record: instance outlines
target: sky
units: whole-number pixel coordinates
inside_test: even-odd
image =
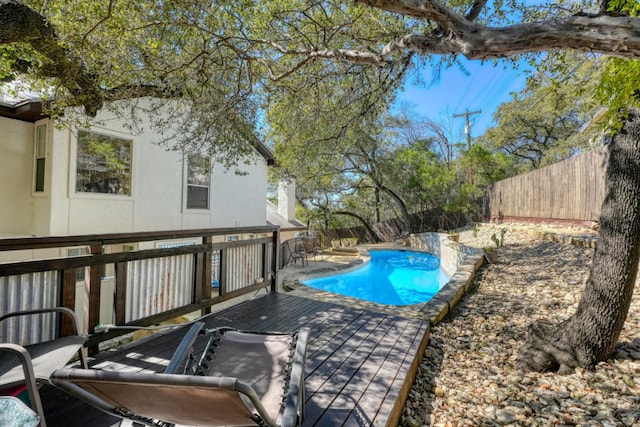
[[[398,102],[407,102],[413,105],[419,114],[444,125],[451,125],[451,133],[459,138],[459,143],[464,141],[465,117],[453,117],[454,115],[481,111],[481,114],[473,114],[469,116],[472,138],[479,136],[489,127],[493,126],[493,114],[501,103],[508,102],[512,97],[509,93],[518,92],[524,88],[526,80],[524,71],[515,70],[509,65],[495,65],[491,62],[472,61],[462,60],[463,65],[466,69],[466,73],[457,66],[443,70],[440,79],[433,84],[430,70],[423,70],[423,77],[427,84],[420,87],[408,85],[404,91],[399,94]]]

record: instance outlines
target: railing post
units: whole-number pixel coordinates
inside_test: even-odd
[[[211,263],[212,259],[212,249],[211,248],[205,252],[197,255],[201,255],[201,261],[202,265],[200,277],[201,277],[201,283],[196,285],[200,291],[199,292],[198,303],[206,299],[211,300],[211,294],[212,272],[212,267]],[[213,236],[203,236],[203,244],[211,245],[213,242]],[[211,304],[201,309],[201,315],[211,314]],[[199,268],[196,268],[196,272],[198,272]]]
[[[115,325],[124,325],[126,322],[126,312],[127,290],[128,268],[128,262],[115,263],[115,299],[114,303],[115,307]]]
[[[93,265],[89,267],[89,288],[88,311],[88,327],[90,333],[95,333],[94,328],[100,321],[100,300],[101,278],[101,270],[104,265]],[[98,255],[103,253],[103,248],[101,244],[90,246],[90,253],[93,255]],[[98,345],[88,347],[89,354],[96,354],[99,350]]]
[[[279,256],[280,254],[280,228],[279,228],[272,233],[272,239],[273,243],[272,245],[273,249],[271,267],[272,276],[271,279],[271,292],[277,292],[278,273],[280,262]]]
[[[270,243],[266,242],[261,245],[262,251],[262,270],[261,275],[265,282],[267,282],[273,279],[271,272],[271,262]]]
[[[219,295],[224,296],[227,292],[227,262],[226,260],[229,249],[225,248],[226,249],[220,249],[220,265],[219,272],[220,270],[219,285]]]
[[[76,273],[76,269],[64,269],[61,271],[60,284],[61,293],[60,298],[60,305],[75,311],[75,295]],[[72,335],[74,330],[71,319],[67,316],[59,316],[61,320],[59,331],[60,337]],[[82,330],[77,332],[83,335],[86,331]],[[79,326],[83,329],[83,324]]]

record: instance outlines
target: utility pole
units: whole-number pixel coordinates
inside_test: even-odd
[[[465,112],[465,113],[458,114],[454,114],[453,118],[461,117],[465,117],[465,132],[467,139],[468,150],[472,149],[471,148],[471,126],[469,118],[470,115],[479,114],[483,111],[481,110],[476,110],[478,111],[469,112],[467,108]]]
[[[480,114],[483,110],[479,110],[471,112],[467,109],[465,109],[465,113],[458,114],[454,114],[453,118],[460,117],[465,117],[465,132],[467,140],[468,151],[470,152],[471,148],[471,126],[469,116],[475,114]],[[469,184],[473,185],[474,183],[473,177],[473,173],[471,169],[469,169],[468,172]]]

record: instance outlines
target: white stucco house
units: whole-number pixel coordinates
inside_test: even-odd
[[[166,149],[158,143],[164,137],[153,132],[150,122],[154,118],[145,116],[144,108],[136,114],[136,128],[144,131],[131,131],[128,123],[107,110],[100,111],[95,118],[80,125],[57,121],[42,114],[42,102],[38,99],[13,99],[0,95],[0,239],[33,236],[79,236],[83,235],[225,228],[231,233],[214,237],[214,242],[259,237],[252,234],[239,235],[235,228],[277,225],[286,233],[297,233],[306,227],[295,219],[295,182],[280,186],[277,209],[267,201],[268,168],[275,164],[273,153],[257,139],[252,144],[252,151],[239,160],[234,168],[228,169],[207,156]],[[81,256],[89,253],[90,247],[50,247],[31,251],[0,251],[0,264],[37,259]],[[203,243],[201,238],[183,238],[176,240],[157,240],[105,246],[102,253],[115,253]],[[113,315],[115,277],[113,264],[108,264],[101,272],[100,318],[110,321]],[[87,269],[76,270],[76,312],[86,329]],[[220,256],[215,252],[211,260],[213,271],[220,266]],[[136,105],[145,105],[142,99]]]
[[[252,154],[240,161],[236,169],[227,169],[205,157],[166,149],[156,144],[160,137],[149,130],[143,113],[137,118],[143,121],[138,127],[147,131],[134,134],[123,121],[107,111],[100,111],[91,124],[81,127],[63,126],[42,114],[42,102],[38,99],[17,100],[0,97],[0,231],[0,237],[43,236],[56,236],[229,227],[263,226],[268,224],[266,199],[267,193],[268,167],[275,163],[272,152],[262,143],[256,141]],[[0,262],[15,260],[15,253],[1,253]],[[71,249],[56,256],[81,255],[83,248],[78,251]],[[124,250],[144,249],[140,246]]]
[[[273,155],[267,147],[258,142],[249,161],[239,163],[240,175],[217,164],[209,164],[208,158],[165,149],[154,143],[161,138],[149,131],[139,135],[129,132],[125,123],[105,111],[99,112],[94,122],[103,124],[80,128],[58,127],[54,121],[40,115],[41,104],[37,99],[10,103],[0,101],[0,190],[3,199],[0,205],[0,236],[37,235],[41,236],[77,234],[266,225],[267,168],[274,163]],[[143,124],[140,128],[151,129]]]

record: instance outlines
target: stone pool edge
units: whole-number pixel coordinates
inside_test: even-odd
[[[470,288],[476,271],[481,267],[484,262],[483,250],[467,246],[449,239],[447,234],[437,233],[422,233],[411,235],[402,241],[394,244],[374,245],[365,245],[360,259],[356,262],[299,274],[294,277],[283,280],[282,285],[286,291],[295,291],[302,296],[323,299],[329,295],[333,302],[343,302],[344,304],[360,306],[369,310],[387,313],[429,321],[433,325],[442,321],[451,311]],[[302,280],[309,279],[360,268],[369,258],[368,249],[408,249],[427,252],[439,257],[441,261],[441,266],[451,277],[450,281],[442,288],[434,298],[425,303],[403,306],[390,306],[364,301],[354,298],[335,294],[308,287],[301,283]]]

